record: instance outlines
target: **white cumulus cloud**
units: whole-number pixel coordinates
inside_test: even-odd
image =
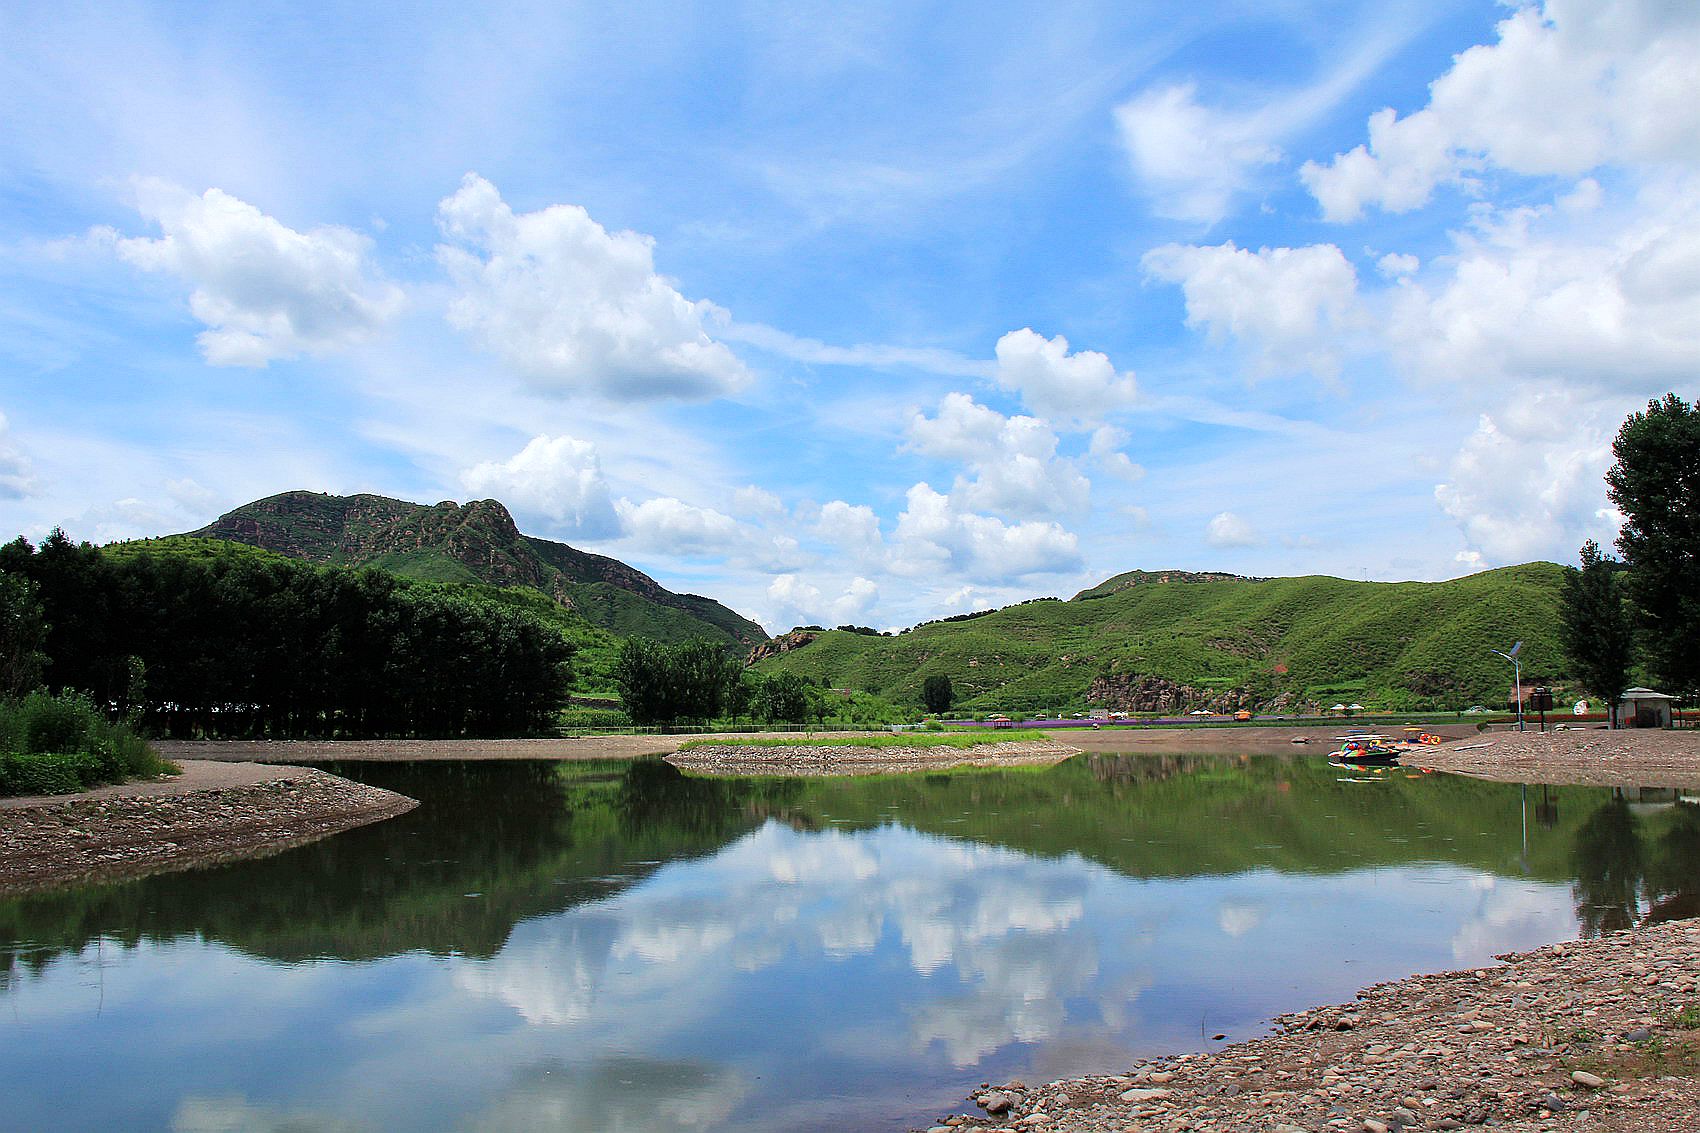
[[[1091,486],[1071,461],[1057,457],[1058,437],[1041,419],[1027,416],[1006,417],[960,393],[946,394],[934,418],[918,412],[911,420],[909,431],[912,447],[927,455],[966,464],[970,475],[959,477],[951,492],[965,508],[1027,518],[1076,513],[1086,506]]]
[[[1079,351],[1070,355],[1068,341],[1061,334],[1049,340],[1028,327],[1005,334],[996,344],[996,381],[1004,388],[1017,392],[1028,407],[1045,417],[1060,422],[1093,421],[1133,403],[1137,397],[1137,384],[1131,372],[1118,374],[1107,356],[1097,351]]]
[[[713,509],[696,506],[672,497],[656,497],[637,503],[622,498],[614,504],[627,540],[638,548],[658,553],[687,556],[724,556],[752,548],[753,538],[734,518]]]
[[[1552,209],[1518,209],[1502,214],[1483,211],[1473,231],[1459,233],[1450,276],[1434,290],[1406,285],[1398,296],[1389,333],[1401,359],[1418,372],[1436,379],[1564,380],[1619,389],[1646,398],[1700,373],[1700,180],[1679,180],[1648,187],[1623,212],[1576,221]]]
[[[1700,6],[1649,0],[1600,4],[1591,0],[1548,0],[1544,5],[1521,7],[1498,26],[1498,42],[1475,46],[1456,57],[1451,68],[1431,85],[1428,105],[1402,119],[1390,108],[1371,116],[1368,141],[1326,164],[1306,163],[1300,174],[1330,220],[1351,222],[1372,205],[1393,213],[1424,206],[1437,186],[1479,170],[1502,169],[1516,174],[1576,176],[1603,165],[1693,161],[1700,142]]]
[[[189,311],[208,328],[197,339],[209,364],[263,368],[273,360],[329,353],[362,342],[401,310],[405,300],[400,289],[382,279],[370,263],[371,240],[349,229],[330,225],[300,232],[215,187],[197,196],[177,186],[152,179],[136,182],[137,210],[161,229],[161,237],[124,237],[110,230],[96,230],[96,239],[110,243],[120,258],[144,270],[174,274],[192,285]]]
[[[868,559],[878,555],[883,549],[884,541],[878,517],[868,505],[853,505],[841,500],[832,500],[821,507],[819,517],[813,527],[814,533],[840,550],[858,559]]]
[[[461,483],[473,493],[493,496],[520,512],[547,517],[558,532],[590,539],[610,537],[619,532],[620,524],[594,443],[569,436],[552,437],[540,434],[506,462],[482,462],[461,472]]]
[[[1116,122],[1135,173],[1153,200],[1154,209],[1160,216],[1211,223],[1224,216],[1234,195],[1246,187],[1252,171],[1280,160],[1282,151],[1269,138],[1272,123],[1259,114],[1235,115],[1203,107],[1196,99],[1196,85],[1189,83],[1147,91],[1115,109]]]
[[[1523,387],[1510,392],[1504,408],[1483,417],[1450,463],[1447,481],[1435,487],[1435,499],[1462,531],[1472,563],[1511,564],[1553,553],[1553,547],[1574,548],[1590,537],[1608,546],[1615,537],[1615,516],[1607,510],[1603,476],[1612,459],[1610,444],[1623,415],[1613,407],[1592,405],[1562,390]]]
[[[924,482],[914,485],[907,493],[905,510],[899,515],[893,537],[893,570],[914,575],[944,570],[957,571],[975,581],[995,583],[1034,574],[1055,573],[1078,569],[1081,561],[1077,536],[1054,523],[1035,521],[1013,523],[965,510],[957,498],[937,492]]]
[[[1213,517],[1207,525],[1205,539],[1210,546],[1220,548],[1249,547],[1258,545],[1261,540],[1250,524],[1238,515],[1224,511]]]
[[[1118,478],[1130,482],[1139,481],[1145,474],[1144,468],[1134,462],[1123,450],[1131,441],[1131,437],[1125,430],[1106,425],[1094,430],[1090,438],[1088,454],[1097,467]]]
[[[1213,337],[1232,336],[1256,351],[1264,368],[1273,372],[1311,371],[1328,377],[1338,371],[1341,340],[1353,327],[1358,313],[1356,272],[1336,245],[1242,249],[1230,241],[1218,246],[1166,245],[1147,252],[1142,264],[1153,277],[1182,286],[1189,326],[1206,329]]]
[[[728,347],[710,336],[708,327],[723,314],[709,302],[688,300],[654,267],[652,238],[632,232],[609,233],[580,206],[561,204],[517,215],[490,182],[469,173],[458,190],[439,204],[438,224],[447,242],[438,246],[437,257],[460,291],[448,310],[450,320],[542,388],[564,392],[590,392],[615,400],[663,398],[701,399],[733,393],[749,381],[749,372]]]

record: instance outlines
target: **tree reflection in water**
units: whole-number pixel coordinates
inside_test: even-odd
[[[1585,820],[1576,833],[1573,856],[1575,905],[1584,937],[1593,937],[1631,927],[1700,914],[1700,806],[1676,800],[1665,831],[1649,846],[1643,836],[1641,821],[1620,789]]]

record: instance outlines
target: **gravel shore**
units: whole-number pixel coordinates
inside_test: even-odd
[[[180,777],[131,783],[70,796],[2,800],[0,811],[0,896],[185,869],[276,853],[334,833],[401,814],[419,805],[414,799],[308,768],[184,762]]]
[[[1700,1111],[1700,922],[1689,919],[1506,956],[1502,966],[1412,977],[1366,989],[1353,1004],[1321,1007],[1277,1019],[1278,1034],[1204,1053],[1135,1064],[1125,1075],[1077,1078],[1036,1086],[1013,1082],[974,1090],[966,1110],[919,1129],[1066,1133],[1238,1133],[1370,1133],[1488,1126],[1511,1133],[1570,1130],[1664,1133],[1697,1128]]]
[[[1700,787],[1700,730],[1580,730],[1497,732],[1404,756],[1403,763],[1497,781],[1618,787]]]
[[[906,773],[968,767],[993,767],[1051,765],[1080,754],[1080,748],[1042,740],[984,743],[971,748],[935,747],[862,747],[847,745],[823,745],[766,747],[730,744],[697,747],[665,757],[666,761],[685,770],[708,775],[738,777],[782,776],[807,777]]]

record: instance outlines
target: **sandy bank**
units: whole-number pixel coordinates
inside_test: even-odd
[[[971,1105],[930,1128],[1089,1133],[1369,1131],[1491,1127],[1509,1133],[1561,1130],[1655,1133],[1692,1128],[1700,1107],[1700,921],[1680,921],[1505,957],[1506,965],[1403,979],[1364,990],[1355,1004],[1317,1008],[1278,1019],[1279,1034],[1212,1051],[1137,1064],[1124,1075],[1070,1079],[1030,1088],[1018,1082],[976,1090],[972,1098],[998,1112],[989,1115]]]
[[[1700,730],[1673,731],[1624,729],[1615,731],[1589,730],[1502,732],[1453,743],[1404,758],[1405,763],[1497,781],[1605,786],[1700,787]]]
[[[401,814],[418,805],[416,800],[308,768],[183,760],[183,775],[165,779],[124,784],[74,795],[0,800],[0,895],[192,868],[278,852],[334,833]]]
[[[1054,764],[1080,754],[1080,748],[1041,740],[986,743],[970,748],[932,747],[862,747],[839,745],[764,747],[740,746],[733,744],[705,746],[667,756],[666,761],[693,773],[720,776],[758,777],[762,776],[813,777],[902,773],[972,767],[1044,766]]]

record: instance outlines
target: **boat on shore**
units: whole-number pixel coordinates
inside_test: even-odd
[[[1441,742],[1441,737],[1424,732],[1398,740],[1391,740],[1383,735],[1366,731],[1352,731],[1340,738],[1340,747],[1329,754],[1332,759],[1351,764],[1389,765],[1398,762],[1401,755]],[[1417,729],[1406,729],[1409,733]]]

